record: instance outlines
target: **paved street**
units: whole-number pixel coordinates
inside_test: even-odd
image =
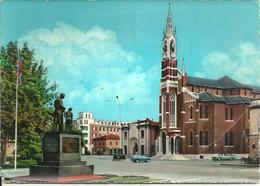
[[[259,178],[259,169],[255,167],[225,166],[221,165],[220,166],[220,162],[216,162],[209,160],[167,161],[157,161],[153,160],[148,163],[134,163],[129,160],[122,160],[112,161],[112,157],[108,156],[86,156],[87,164],[91,164],[95,165],[95,174],[104,174],[125,175],[146,176],[154,178],[163,179],[173,183],[257,183]]]
[[[151,178],[163,180],[163,182],[172,183],[258,183],[259,177],[259,169],[256,167],[228,166],[219,165],[222,163],[232,163],[230,164],[241,163],[238,161],[215,162],[210,160],[190,160],[168,161],[159,161],[153,160],[148,163],[132,163],[129,159],[125,160],[121,160],[113,161],[111,156],[84,156],[81,160],[87,160],[87,164],[92,164],[95,166],[94,174],[108,174],[122,176],[146,176]],[[2,176],[11,178],[12,177],[28,175],[29,173],[29,169],[19,169],[15,171],[12,169],[8,169],[6,170],[2,170]]]

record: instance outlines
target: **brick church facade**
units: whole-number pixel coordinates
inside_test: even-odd
[[[245,154],[249,152],[248,139],[249,141],[249,124],[250,118],[249,109],[250,103],[254,100],[260,99],[260,87],[247,85],[225,76],[219,79],[209,79],[187,76],[184,70],[184,65],[182,62],[182,70],[178,69],[178,60],[176,54],[176,44],[175,31],[173,31],[172,21],[169,8],[167,20],[166,29],[163,35],[161,70],[161,79],[159,103],[159,114],[160,132],[156,140],[157,148],[157,154],[163,154],[167,155],[174,154],[211,154],[226,153]]]

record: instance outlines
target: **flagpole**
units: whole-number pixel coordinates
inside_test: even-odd
[[[19,79],[18,75],[20,74],[16,73],[16,100],[15,115],[15,144],[14,149],[15,147],[14,160],[14,168],[16,171],[17,167],[17,122],[18,106],[18,86],[19,88],[18,83],[18,77]],[[19,54],[19,49],[18,51],[18,56]]]

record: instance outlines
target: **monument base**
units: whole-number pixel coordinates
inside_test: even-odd
[[[86,161],[81,161],[81,136],[76,134],[63,133],[55,132],[49,132],[44,135],[43,140],[43,161],[38,163],[38,165],[30,166],[30,176],[46,176],[51,177],[68,176],[87,175],[94,174],[94,165],[87,165]]]
[[[94,166],[92,165],[63,165],[59,166],[41,165],[30,166],[30,175],[33,176],[47,176],[51,177],[68,176],[85,175],[94,173]]]

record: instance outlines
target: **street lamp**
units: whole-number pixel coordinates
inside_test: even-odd
[[[119,108],[119,120],[121,123],[121,114],[122,116],[121,111],[121,106],[129,101],[133,101],[134,99],[134,97],[129,98],[127,101],[122,104],[120,101],[119,96],[116,96],[117,103]],[[107,102],[115,102],[109,99],[106,99]]]

